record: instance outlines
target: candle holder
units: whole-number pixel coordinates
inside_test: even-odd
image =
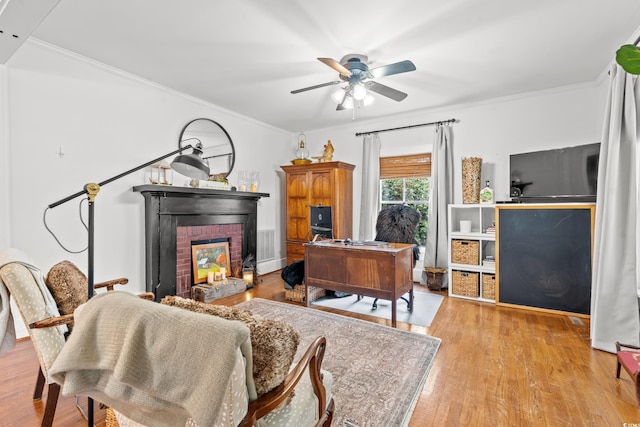
[[[252,267],[243,267],[242,272],[242,277],[246,284],[248,289],[253,287],[254,277],[254,271]]]
[[[249,187],[248,187],[251,192],[256,192],[258,191],[260,178],[260,173],[256,171],[252,171],[249,175]]]
[[[253,288],[255,283],[257,279],[256,262],[255,255],[249,254],[242,262],[242,276],[247,285],[247,289]]]
[[[172,185],[173,179],[172,170],[170,164],[166,160],[162,160],[153,164],[149,167],[148,180],[151,184]]]
[[[249,172],[245,171],[239,171],[238,174],[238,191],[247,191],[249,186],[248,182],[249,180]]]

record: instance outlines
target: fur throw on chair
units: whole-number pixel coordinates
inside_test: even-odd
[[[417,227],[421,218],[421,214],[415,209],[407,205],[393,205],[380,211],[378,215],[376,226],[376,235],[375,240],[384,242],[403,243],[412,243],[416,245],[413,249],[414,255],[414,264],[419,258],[419,252],[418,243],[415,237]]]

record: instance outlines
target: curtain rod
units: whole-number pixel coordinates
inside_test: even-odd
[[[378,130],[363,132],[359,132],[354,135],[359,136],[376,133],[389,131],[400,130],[417,127],[432,125],[438,125],[448,123],[454,123],[457,119],[454,118],[446,120],[419,124],[400,127]]]

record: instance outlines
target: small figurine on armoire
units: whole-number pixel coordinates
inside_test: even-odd
[[[332,161],[333,154],[334,150],[334,148],[330,140],[328,140],[328,144],[324,145],[324,149],[322,159],[323,162],[328,162]]]

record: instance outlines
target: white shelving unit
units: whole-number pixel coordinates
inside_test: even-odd
[[[449,265],[448,269],[449,285],[449,296],[491,302],[495,302],[495,297],[489,297],[491,292],[488,287],[483,293],[483,280],[493,280],[493,295],[495,295],[495,266],[482,266],[483,260],[488,256],[495,257],[495,233],[487,233],[486,228],[495,224],[495,205],[482,204],[450,204],[448,208],[448,241]],[[454,241],[458,244],[473,244],[477,241],[478,249],[478,257],[477,264],[469,263],[454,263],[452,249]],[[454,272],[456,272],[456,276],[461,276],[470,281],[477,279],[477,296],[472,293],[465,295],[463,291],[456,290]],[[460,229],[460,221],[471,221],[471,232],[462,232]]]

